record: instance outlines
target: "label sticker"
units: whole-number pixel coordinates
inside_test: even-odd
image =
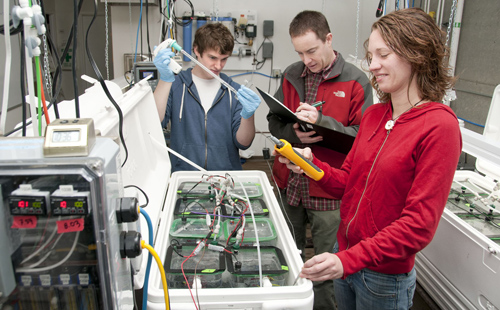
[[[63,285],[69,285],[70,283],[71,278],[69,274],[60,274],[59,279],[60,279],[60,283]]]
[[[49,274],[39,275],[40,282],[42,286],[50,286],[52,284],[51,277]]]
[[[82,218],[76,218],[78,219],[74,219],[57,221],[57,225],[58,233],[62,233],[73,232],[82,231],[84,228],[84,219]]]
[[[35,216],[14,216],[13,219],[13,223],[11,227],[11,228],[18,229],[31,229],[36,228],[37,224],[37,217]]]
[[[32,277],[29,275],[23,275],[20,280],[24,287],[25,286],[31,286],[32,282]]]

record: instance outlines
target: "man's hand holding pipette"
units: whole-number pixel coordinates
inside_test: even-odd
[[[241,111],[241,115],[245,120],[251,117],[259,106],[261,102],[261,100],[259,96],[249,88],[242,85],[237,92],[237,96],[240,103],[242,104],[243,108]]]
[[[154,63],[158,70],[160,74],[160,80],[171,83],[175,81],[175,77],[174,72],[170,69],[169,65],[172,57],[176,55],[169,49],[163,49],[158,52],[158,53],[154,59]]]

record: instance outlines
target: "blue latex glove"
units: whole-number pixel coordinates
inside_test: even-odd
[[[240,88],[237,92],[238,99],[241,104],[242,104],[243,108],[241,111],[240,115],[245,119],[247,119],[251,117],[259,106],[261,102],[260,97],[254,92],[250,89],[242,85],[241,86]]]
[[[175,76],[173,72],[169,67],[169,62],[170,64],[171,58],[176,55],[169,49],[163,49],[159,51],[157,55],[154,59],[154,63],[160,74],[160,78],[162,81],[169,82],[174,82],[175,78]]]

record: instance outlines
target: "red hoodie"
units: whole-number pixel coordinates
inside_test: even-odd
[[[440,103],[431,102],[410,110],[399,117],[392,130],[388,132],[384,126],[392,115],[392,104],[377,104],[370,107],[365,111],[354,145],[340,169],[335,169],[315,158],[313,162],[326,172],[319,184],[324,190],[335,195],[343,195],[340,210],[341,222],[337,236],[339,247],[338,256],[342,262],[344,270],[344,278],[365,268],[388,274],[396,274],[410,272],[414,265],[415,254],[429,244],[433,237],[446,203],[461,151],[461,136],[456,116],[450,108]]]

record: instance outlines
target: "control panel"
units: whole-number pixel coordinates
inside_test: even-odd
[[[159,73],[156,67],[153,62],[139,62],[141,63],[136,63],[135,62],[133,71],[134,75],[134,82],[136,83],[143,79],[148,78],[149,76],[148,82],[151,87],[153,92],[154,92],[158,83],[159,79]]]

